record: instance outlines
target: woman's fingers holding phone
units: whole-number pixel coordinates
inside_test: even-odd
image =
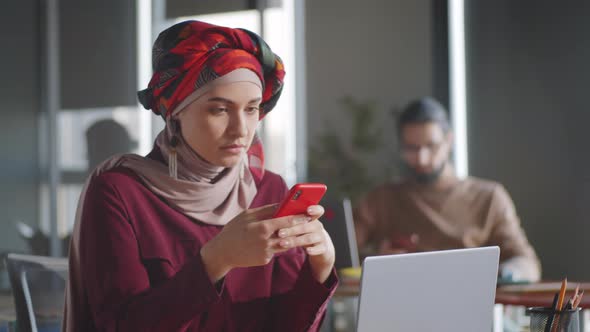
[[[271,247],[277,252],[281,252],[289,249],[295,247],[312,245],[323,240],[321,233],[323,225],[316,219],[323,215],[324,211],[323,207],[319,205],[313,205],[308,207],[305,214],[287,216],[259,221],[254,225],[259,227],[261,236],[274,235],[269,239],[273,243]],[[275,236],[275,241],[271,238]]]
[[[284,248],[303,247],[311,246],[324,240],[323,233],[323,224],[317,219],[312,221],[287,228],[282,229],[277,233],[281,239],[279,242],[280,247]]]
[[[305,215],[293,215],[271,219],[262,220],[258,222],[259,226],[267,231],[266,233],[274,235],[280,233],[280,230],[284,229],[288,229],[294,227],[298,225],[307,223],[312,220],[312,217]]]
[[[328,245],[326,241],[322,241],[310,246],[306,247],[305,250],[309,256],[315,256],[325,254],[328,250]]]
[[[312,217],[312,219],[317,219],[321,217],[324,213],[324,209],[323,206],[319,205],[312,205],[308,207],[306,212],[308,216]]]
[[[293,216],[298,220],[302,220],[301,217],[304,217],[306,222],[282,223],[277,225],[285,227],[280,227],[277,234],[279,238],[283,238],[293,236],[297,236],[301,234],[313,232],[318,227],[324,228],[321,222],[309,224],[310,221],[317,221],[324,213],[324,208],[320,205],[313,205],[308,207],[307,212],[306,210],[307,215],[297,216]]]
[[[238,220],[248,222],[252,222],[256,221],[265,220],[271,217],[278,208],[278,204],[271,204],[265,205],[257,208],[249,209],[244,211],[237,217],[231,221]]]

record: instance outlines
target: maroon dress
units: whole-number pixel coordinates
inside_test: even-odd
[[[327,303],[337,284],[335,272],[322,284],[314,280],[305,252],[299,248],[276,255],[269,264],[257,267],[232,269],[216,286],[210,282],[199,253],[202,246],[221,231],[222,227],[210,225],[196,221],[175,210],[144,186],[136,175],[129,169],[117,168],[101,174],[88,187],[81,220],[73,235],[74,246],[70,254],[70,272],[64,321],[64,331],[303,331],[318,331]],[[252,208],[281,201],[287,190],[284,180],[268,170],[257,184],[258,192],[251,204]]]

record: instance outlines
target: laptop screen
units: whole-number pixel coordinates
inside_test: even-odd
[[[499,259],[499,247],[484,247],[480,248],[439,251],[396,255],[366,257],[363,265],[357,325],[357,332],[373,331],[458,332],[491,331],[492,327],[496,283]]]

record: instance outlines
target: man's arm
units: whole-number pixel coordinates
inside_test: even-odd
[[[512,279],[535,281],[540,280],[541,274],[541,269],[540,262],[533,248],[530,244],[522,228],[513,203],[506,189],[499,184],[494,190],[491,205],[492,213],[494,213],[494,224],[489,241],[489,245],[497,245],[501,248],[500,263],[500,274],[512,274]]]

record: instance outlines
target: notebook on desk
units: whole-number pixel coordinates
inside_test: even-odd
[[[493,318],[493,312],[499,257],[499,247],[476,248],[382,256],[367,257],[363,265],[357,323],[357,332],[387,331],[411,332],[458,332],[491,331]]]

